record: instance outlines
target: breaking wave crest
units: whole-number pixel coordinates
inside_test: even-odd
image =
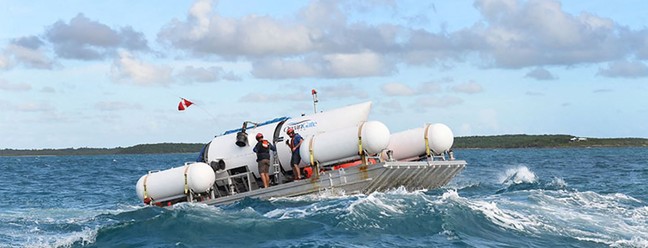
[[[499,183],[504,187],[497,190],[496,193],[500,194],[501,193],[535,189],[556,190],[562,190],[567,189],[568,184],[560,177],[553,176],[548,182],[537,176],[532,170],[525,166],[520,166],[515,168],[507,169],[506,172],[500,175]]]
[[[291,246],[308,244],[314,246],[346,246],[350,245],[371,246],[396,246],[406,241],[414,246],[431,246],[445,244],[449,241],[471,246],[480,246],[484,240],[496,240],[502,244],[524,246],[530,242],[552,246],[566,245],[587,247],[606,246],[640,246],[648,241],[648,208],[641,205],[640,201],[623,194],[601,194],[590,192],[551,191],[536,189],[528,191],[528,201],[514,200],[518,195],[494,195],[477,199],[463,197],[456,189],[446,189],[439,192],[414,191],[409,192],[401,188],[387,192],[364,195],[348,195],[320,198],[312,196],[266,200],[248,199],[229,205],[220,207],[184,203],[168,208],[144,207],[121,212],[102,213],[87,220],[102,224],[95,229],[84,228],[54,242],[32,243],[31,247],[163,246],[171,242],[181,247],[202,246],[212,243],[251,246]],[[579,214],[565,210],[574,208],[583,209]],[[372,235],[383,235],[381,239],[371,239]]]
[[[40,235],[23,246],[30,247],[94,247],[117,246],[163,246],[172,242],[180,247],[203,246],[212,243],[251,246],[292,246],[299,244],[342,246],[353,244],[363,246],[396,246],[406,241],[415,246],[440,245],[452,241],[471,246],[479,246],[484,239],[497,240],[503,244],[524,246],[530,242],[552,246],[567,245],[589,247],[603,246],[632,247],[645,245],[648,239],[648,209],[639,200],[620,193],[602,194],[591,192],[570,192],[563,190],[549,191],[541,189],[528,190],[527,201],[513,200],[519,195],[495,195],[476,199],[464,197],[455,188],[432,192],[420,191],[408,192],[402,188],[386,192],[366,195],[308,196],[267,200],[248,199],[226,206],[216,207],[199,204],[182,203],[169,208],[139,207],[117,211],[98,213],[80,213],[80,217],[66,219],[60,222],[51,221],[54,226],[68,223],[70,229],[78,229],[66,235],[52,236]],[[378,241],[370,235],[385,235],[389,236]],[[566,211],[575,208],[582,209],[577,213]],[[526,240],[520,240],[520,235],[524,236]],[[354,238],[345,241],[343,237]]]

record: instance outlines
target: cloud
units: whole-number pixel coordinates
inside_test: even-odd
[[[172,68],[163,65],[159,66],[145,63],[139,60],[127,51],[120,51],[118,56],[113,63],[110,74],[113,81],[120,82],[131,82],[138,85],[150,86],[159,85],[167,85],[173,81],[172,74]]]
[[[31,85],[24,83],[11,83],[5,80],[1,79],[0,80],[0,90],[9,91],[28,91],[32,89]]]
[[[175,20],[166,25],[158,34],[158,39],[180,49],[186,50],[195,55],[216,55],[226,58],[243,58],[251,60],[253,67],[252,74],[257,77],[279,79],[290,78],[313,77],[336,78],[392,75],[396,67],[379,50],[393,48],[395,43],[394,30],[386,25],[375,29],[364,25],[347,26],[345,22],[346,18],[336,3],[314,1],[298,14],[298,18],[288,19],[277,19],[267,16],[248,15],[237,19],[227,18],[212,12],[212,1],[197,1],[184,21]]]
[[[101,111],[114,111],[123,110],[140,109],[142,108],[140,104],[130,102],[114,101],[103,101],[95,103],[95,108]]]
[[[231,71],[227,72],[221,67],[216,66],[206,67],[208,68],[189,66],[187,66],[176,76],[187,81],[192,82],[215,82],[224,80],[231,81],[240,81],[241,77],[235,74]]]
[[[195,54],[217,54],[225,57],[281,55],[295,55],[310,50],[312,46],[312,35],[306,27],[298,22],[282,22],[267,16],[248,15],[239,19],[226,18],[212,12],[212,2],[207,0],[199,0],[192,7],[185,21],[175,20],[166,25],[158,34],[158,39],[179,48],[187,50]]]
[[[441,86],[442,86],[440,82],[435,82],[429,81],[431,82],[425,82],[420,84],[416,87],[412,87],[406,84],[402,83],[390,83],[384,84],[381,88],[383,93],[388,96],[410,96],[417,95],[438,93],[443,91]]]
[[[480,84],[478,84],[474,82],[468,82],[466,83],[460,84],[453,87],[451,88],[454,92],[470,94],[474,94],[479,93],[483,91],[483,89]]]
[[[0,68],[4,67],[8,69],[12,64],[9,58],[13,58],[16,62],[24,65],[30,68],[43,69],[53,69],[56,63],[46,55],[45,44],[41,39],[35,36],[26,36],[28,37],[23,37],[12,40],[5,50],[6,57],[0,59]]]
[[[609,63],[607,68],[600,68],[597,74],[606,77],[627,78],[633,78],[648,77],[648,66],[642,62],[638,61],[627,61],[623,60]]]
[[[290,88],[290,92],[274,93],[249,93],[240,98],[238,102],[285,102],[294,101],[298,102],[311,101],[310,89],[308,89],[309,94],[305,94],[307,88],[301,87],[296,87],[292,84],[287,86],[281,86],[281,88]],[[364,89],[356,87],[355,85],[347,83],[342,83],[335,85],[327,85],[317,88],[318,93],[318,97],[320,100],[331,99],[343,99],[348,98],[365,99],[369,97],[368,93]]]
[[[341,83],[336,85],[329,85],[321,87],[318,92],[321,98],[340,99],[345,98],[367,99],[369,96],[365,89],[359,88],[352,84],[346,83]]]
[[[537,68],[528,72],[525,76],[526,77],[533,78],[539,80],[553,80],[557,79],[557,77],[547,70],[543,68]]]
[[[47,40],[53,44],[54,50],[59,57],[71,59],[88,60],[98,60],[103,59],[112,54],[119,48],[131,51],[142,51],[149,50],[146,39],[142,33],[134,31],[131,26],[123,27],[117,30],[99,22],[91,20],[80,13],[75,17],[70,20],[69,24],[62,21],[58,21],[48,28],[45,33]]]
[[[346,78],[376,76],[384,76],[392,74],[395,70],[390,63],[384,60],[382,56],[374,53],[365,51],[366,52],[340,54],[328,54],[321,56],[317,55],[307,56],[303,58],[297,59],[290,58],[286,59],[261,59],[253,63],[252,75],[259,78],[281,79],[292,78],[318,77],[327,78]]]
[[[425,96],[427,97],[422,97],[418,98],[413,106],[413,108],[425,111],[429,108],[445,108],[461,104],[463,103],[463,99],[453,96],[435,97],[431,97]]]
[[[387,83],[382,86],[381,89],[384,94],[388,96],[410,96],[414,95],[418,93],[414,89],[407,85],[402,83]]]
[[[611,89],[597,89],[592,92],[594,93],[606,93],[613,92],[613,90]]]
[[[10,62],[8,57],[4,55],[0,54],[0,69],[8,69],[10,66]]]
[[[270,16],[250,15],[234,18],[220,15],[212,1],[200,0],[194,4],[184,20],[174,20],[166,24],[158,33],[158,40],[196,56],[216,56],[227,59],[248,60],[253,66],[251,74],[258,78],[282,79],[312,77],[323,78],[338,78],[386,76],[396,73],[400,65],[418,65],[443,68],[452,67],[454,63],[470,62],[482,67],[495,68],[538,68],[529,72],[526,76],[540,80],[548,80],[558,78],[540,67],[550,65],[571,66],[581,64],[593,64],[631,57],[643,58],[648,57],[648,29],[632,30],[609,19],[585,12],[574,15],[563,10],[560,2],[553,0],[476,0],[474,6],[481,16],[479,21],[465,28],[433,32],[426,28],[404,26],[399,22],[375,22],[369,23],[354,17],[360,10],[362,14],[393,9],[394,20],[408,20],[407,13],[398,11],[398,2],[388,1],[374,1],[370,4],[359,4],[342,1],[312,1],[296,14],[279,18]]]
[[[249,93],[239,98],[239,102],[250,102],[254,103],[261,102],[272,102],[293,101],[305,101],[310,98],[305,94],[287,94],[283,93],[279,94],[255,93]]]
[[[318,69],[318,64],[321,64],[321,60],[310,64],[306,61],[290,59],[262,59],[252,63],[253,68],[251,74],[258,78],[276,79],[297,78],[316,77],[322,75],[322,70],[320,65]]]
[[[43,87],[40,91],[40,92],[45,93],[55,93],[56,91],[53,87],[47,86],[45,87]]]
[[[435,82],[424,82],[418,87],[418,91],[423,94],[428,93],[435,93],[442,92],[441,83]]]
[[[474,38],[478,41],[485,42],[486,46],[478,47],[477,51],[485,57],[491,59],[490,65],[508,68],[520,68],[530,66],[553,65],[569,65],[581,63],[596,63],[620,58],[634,51],[624,41],[626,33],[633,33],[624,27],[618,26],[614,21],[584,12],[578,15],[572,15],[563,11],[560,3],[552,0],[518,1],[513,0],[479,0],[474,3],[484,18],[482,22],[464,31],[467,37]]]
[[[341,54],[343,53],[325,55],[324,59],[328,62],[326,67],[330,69],[329,76],[338,77],[355,77],[378,76],[384,76],[391,75],[394,70],[389,63],[386,62],[383,57],[373,52],[366,51],[358,53],[351,53]]]
[[[15,106],[15,110],[23,112],[51,112],[55,110],[55,108],[48,103],[40,102],[27,102],[25,103],[21,103]]]

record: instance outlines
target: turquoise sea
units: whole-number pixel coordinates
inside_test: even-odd
[[[349,195],[329,194],[265,200],[248,199],[229,205],[219,207],[182,203],[169,208],[145,207],[135,195],[135,183],[146,171],[170,168],[195,160],[196,154],[22,157],[0,157],[0,247],[648,247],[648,148],[566,148],[562,149],[499,149],[455,150],[455,155],[469,163],[465,170],[445,187],[435,190],[410,192],[400,189],[366,195]]]

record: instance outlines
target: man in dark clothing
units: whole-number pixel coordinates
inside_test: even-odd
[[[293,172],[294,180],[300,180],[301,178],[301,172],[299,166],[299,165],[301,161],[300,151],[300,147],[303,141],[303,138],[297,133],[295,133],[293,128],[288,128],[287,133],[291,138],[288,143],[288,144],[292,151],[291,163],[293,167]]]
[[[269,179],[270,155],[270,150],[276,151],[275,146],[268,141],[263,138],[263,134],[259,133],[256,136],[257,143],[253,149],[253,151],[257,154],[258,170],[260,174],[261,178],[263,182],[264,188],[268,188],[270,179]]]

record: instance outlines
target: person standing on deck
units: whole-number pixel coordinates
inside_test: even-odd
[[[294,180],[300,180],[301,178],[301,173],[299,165],[301,160],[300,151],[300,147],[303,141],[303,138],[297,133],[295,133],[293,128],[288,128],[287,133],[290,137],[291,138],[288,143],[288,146],[291,148],[292,152],[291,163],[293,167],[293,172]]]
[[[269,179],[270,155],[270,150],[276,151],[276,147],[268,141],[263,138],[263,133],[258,133],[256,136],[257,143],[253,149],[253,151],[257,154],[258,170],[260,174],[264,187],[264,188],[268,188],[270,179]]]

